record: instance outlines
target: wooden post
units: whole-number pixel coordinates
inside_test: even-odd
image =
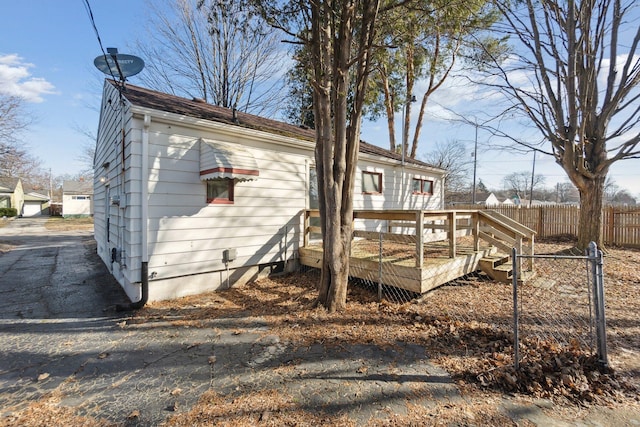
[[[609,212],[609,217],[607,222],[607,229],[604,235],[604,242],[608,244],[614,245],[617,243],[615,222],[615,216],[614,207],[610,206],[608,210]]]
[[[477,251],[476,252],[480,250],[480,241],[479,237],[480,227],[480,215],[478,210],[476,210],[472,215],[471,219],[472,221],[472,230],[474,238],[474,251]]]
[[[448,230],[449,236],[449,258],[454,258],[456,255],[456,211],[451,211],[447,213],[449,224]]]
[[[534,270],[534,260],[533,256],[535,255],[535,234],[532,233],[530,236],[530,246],[531,254],[530,252],[531,257],[528,258],[528,266],[530,271],[533,272]]]
[[[515,236],[516,242],[515,242],[518,255],[519,254],[523,254],[523,239],[521,235],[520,234],[516,234]],[[521,259],[519,259],[518,268],[521,272],[522,267],[522,263]]]
[[[309,243],[309,226],[310,210],[304,210],[303,229],[303,247],[307,247]]]
[[[424,211],[421,210],[416,212],[416,223],[415,227],[416,239],[416,267],[422,268],[424,259],[424,247],[423,243],[424,239]]]
[[[543,207],[539,207],[538,210],[538,215],[537,230],[536,230],[541,237],[547,237],[545,236],[547,235],[543,234],[544,228],[544,213],[545,211]]]

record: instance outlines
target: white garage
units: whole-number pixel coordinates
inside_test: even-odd
[[[31,217],[45,215],[49,215],[49,197],[36,193],[31,192],[24,195],[24,202],[22,210],[22,217]]]

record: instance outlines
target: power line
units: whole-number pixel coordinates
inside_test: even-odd
[[[106,62],[108,63],[108,57],[103,46],[99,32],[95,22],[94,16],[90,5],[89,0],[83,0],[83,4],[91,22],[93,28],[99,45]],[[109,68],[109,72],[115,82],[117,80],[112,71],[110,66]]]

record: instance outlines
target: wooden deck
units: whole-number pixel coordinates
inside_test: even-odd
[[[415,258],[412,253],[414,249],[406,244],[401,253],[398,246],[395,254],[384,253],[382,259],[382,263],[378,262],[380,258],[377,242],[363,240],[352,242],[352,254],[350,258],[350,276],[355,277],[376,283],[381,283],[417,293],[424,293],[455,279],[478,270],[481,258],[497,253],[496,247],[487,247],[475,252],[471,246],[461,246],[457,255],[453,259],[447,256],[448,246],[435,244],[425,247],[422,267],[416,267]],[[319,268],[322,261],[322,248],[321,243],[304,247],[299,250],[301,265]]]
[[[421,294],[480,269],[480,261],[499,252],[510,253],[511,247],[517,247],[518,253],[533,254],[534,232],[507,218],[470,211],[355,211],[354,216],[354,235],[350,259],[350,276],[399,288]],[[305,235],[304,246],[299,249],[300,264],[320,269],[323,255],[321,242],[314,242],[308,237],[313,233],[319,233],[319,228],[310,225],[310,218],[317,215],[317,211],[307,211],[305,217]],[[365,228],[376,227],[382,231],[375,232],[359,230],[358,226]],[[529,270],[533,270],[533,264],[529,264]]]

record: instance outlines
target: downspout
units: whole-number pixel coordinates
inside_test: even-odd
[[[142,134],[141,173],[141,269],[141,297],[139,301],[131,303],[127,306],[118,308],[124,310],[136,310],[141,308],[148,302],[148,287],[149,283],[148,278],[148,188],[148,157],[149,129],[151,122],[151,116],[145,113]]]

